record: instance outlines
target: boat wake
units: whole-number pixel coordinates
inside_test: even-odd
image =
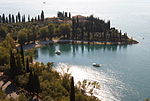
[[[59,63],[58,65],[57,63],[56,70],[59,72],[63,74],[64,73],[70,73],[74,78],[76,85],[78,81],[88,80],[89,81],[95,81],[99,83],[100,83],[100,89],[95,89],[94,91],[94,95],[100,99],[100,100],[105,101],[120,101],[121,99],[122,96],[123,98],[122,91],[124,91],[129,90],[124,86],[126,85],[122,82],[118,80],[114,77],[109,75],[106,73],[102,71],[98,71],[91,68],[92,67],[82,66],[71,65],[64,63]]]

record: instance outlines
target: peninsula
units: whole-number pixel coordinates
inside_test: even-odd
[[[35,43],[36,40],[40,41],[49,40],[53,42],[57,42],[55,40],[58,42],[77,43],[81,43],[86,44],[84,43],[93,44],[134,44],[138,43],[137,41],[132,39],[128,37],[127,33],[123,33],[115,28],[111,28],[110,23],[110,21],[105,22],[107,21],[102,20],[99,18],[92,15],[86,17],[81,15],[71,16],[71,13],[65,12],[59,12],[57,13],[57,17],[51,17],[45,18],[44,13],[42,10],[41,14],[36,17],[32,17],[31,19],[29,14],[27,18],[25,17],[27,16],[23,15],[21,17],[21,13],[19,11],[17,15],[9,14],[8,17],[5,17],[5,14],[0,15],[0,40],[3,40],[8,34],[8,33],[12,36],[16,43],[23,44]]]

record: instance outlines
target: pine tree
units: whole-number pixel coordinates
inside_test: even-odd
[[[42,9],[41,16],[41,21],[44,21],[44,11]]]
[[[26,60],[26,71],[27,73],[30,72],[29,63],[28,57]]]
[[[71,85],[70,96],[70,101],[75,101],[75,92],[74,83],[74,79],[75,78],[71,77],[71,83],[70,87]]]

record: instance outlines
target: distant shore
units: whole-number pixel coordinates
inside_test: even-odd
[[[28,43],[30,44],[25,44],[24,47],[25,50],[33,48],[37,48],[42,46],[45,45],[50,45],[55,43],[66,44],[83,44],[98,45],[122,45],[135,44],[140,43],[135,40],[133,40],[126,42],[116,42],[102,41],[87,41],[73,40],[47,40],[45,41],[36,41],[35,43],[33,42]],[[16,46],[19,47],[19,45]]]

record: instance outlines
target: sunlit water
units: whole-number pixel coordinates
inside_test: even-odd
[[[55,62],[57,69],[61,67],[67,67],[69,66],[73,76],[75,76],[76,81],[85,79],[92,80],[100,82],[101,86],[100,90],[97,94],[99,98],[105,101],[143,101],[145,98],[150,97],[150,1],[148,0],[0,0],[0,14],[4,13],[8,15],[9,13],[16,14],[19,10],[23,14],[34,16],[40,14],[41,10],[45,10],[45,16],[47,17],[52,16],[56,16],[57,11],[67,11],[72,12],[72,15],[80,14],[83,15],[95,14],[94,15],[106,20],[111,20],[111,26],[114,26],[123,31],[121,32],[128,32],[129,36],[134,38],[141,43],[135,45],[121,46],[109,46],[89,45],[91,46],[85,45],[60,45],[56,44],[52,46],[43,47],[37,49],[35,60],[37,61],[41,61],[45,63],[51,61]],[[102,67],[98,68],[91,67],[93,62],[102,64]],[[59,56],[56,55],[54,51],[58,49],[62,50],[62,54]],[[44,5],[43,2],[47,2]]]

